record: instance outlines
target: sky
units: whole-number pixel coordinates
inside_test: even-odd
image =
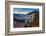
[[[40,10],[37,8],[38,9],[34,8],[13,8],[13,12],[31,12],[35,10]]]

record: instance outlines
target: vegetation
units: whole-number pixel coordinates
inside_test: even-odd
[[[24,25],[25,20],[22,20],[22,19],[17,19],[17,18],[14,18],[14,21],[19,22],[17,23],[19,27],[19,24],[23,24],[23,25],[20,25],[20,26],[24,26],[24,27],[38,27],[39,26],[39,12],[36,12],[34,16],[35,16],[32,22],[31,19],[28,20],[27,24]],[[20,23],[18,24],[18,23]]]
[[[35,15],[33,16],[35,16],[33,21],[31,22],[30,26],[35,27],[39,26],[39,13],[35,13]]]
[[[30,18],[28,21],[28,25],[26,26],[33,27],[38,27],[39,25],[39,12],[35,13],[34,17],[35,16],[33,20],[32,22]]]
[[[15,19],[13,20],[19,23],[24,23],[24,20],[22,19],[13,18]]]

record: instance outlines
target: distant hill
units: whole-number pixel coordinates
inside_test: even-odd
[[[38,12],[40,11],[36,10],[32,12],[28,12],[30,13],[23,15],[25,14],[13,14],[15,18],[16,17],[21,17],[33,14],[34,13],[40,13]]]

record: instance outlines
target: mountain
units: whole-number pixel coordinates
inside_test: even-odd
[[[21,17],[33,14],[34,13],[40,13],[38,12],[40,11],[36,10],[32,12],[30,12],[27,14],[14,14],[16,13],[13,14],[15,18],[16,17]]]

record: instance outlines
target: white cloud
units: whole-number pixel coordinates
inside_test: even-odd
[[[28,14],[30,12],[14,12],[14,14]]]

